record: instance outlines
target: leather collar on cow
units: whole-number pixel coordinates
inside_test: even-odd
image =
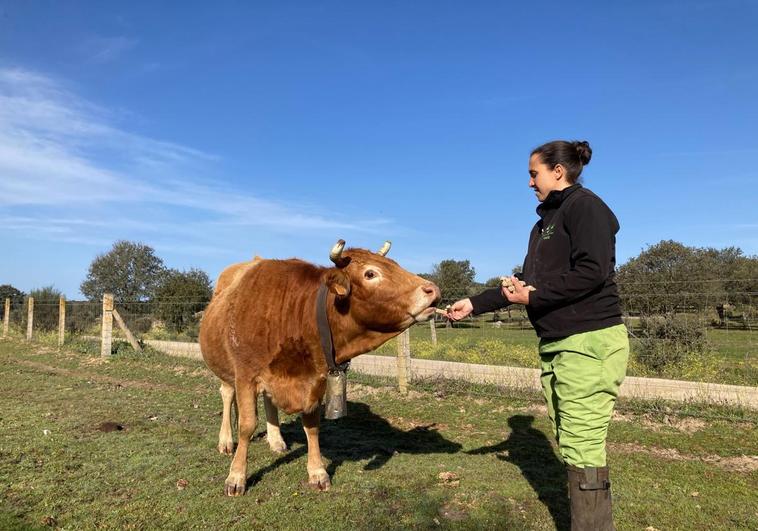
[[[331,331],[329,324],[326,308],[327,303],[328,289],[326,285],[322,283],[319,288],[317,295],[316,306],[317,329],[318,328],[322,350],[330,373],[346,372],[351,362],[347,361],[337,365],[335,359],[335,351]]]

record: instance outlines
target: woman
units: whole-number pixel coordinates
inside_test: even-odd
[[[521,278],[512,277],[513,291],[505,287],[487,290],[473,297],[456,302],[449,310],[449,317],[454,320],[495,310],[511,304],[523,304],[540,340],[541,381],[549,415],[562,457],[567,467],[571,509],[572,530],[614,530],[611,512],[610,482],[605,449],[607,430],[620,385],[625,375],[629,351],[627,331],[622,323],[618,292],[614,280],[615,258],[615,235],[620,228],[616,217],[600,198],[577,182],[584,166],[589,163],[592,152],[588,142],[553,141],[536,148],[531,155],[529,163],[529,184],[541,204],[537,208],[539,219],[532,230]]]

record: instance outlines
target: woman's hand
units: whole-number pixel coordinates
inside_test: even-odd
[[[458,301],[448,308],[447,316],[450,320],[455,321],[461,320],[471,314],[473,310],[473,306],[470,299],[466,298]]]
[[[502,286],[502,293],[511,303],[516,304],[529,305],[529,291],[535,291],[535,287],[524,285],[526,283],[513,276],[511,278],[511,286]]]

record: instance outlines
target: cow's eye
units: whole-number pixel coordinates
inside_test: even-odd
[[[369,280],[375,278],[377,275],[378,274],[374,271],[372,270],[368,270],[364,273],[364,277]]]

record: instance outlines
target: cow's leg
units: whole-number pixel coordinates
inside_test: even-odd
[[[234,387],[223,381],[219,390],[222,398],[223,406],[222,420],[219,434],[218,451],[223,454],[232,455],[234,449],[231,422],[232,403],[235,395]]]
[[[320,408],[317,407],[314,411],[302,414],[302,420],[308,443],[308,460],[307,467],[309,478],[309,486],[325,491],[329,489],[331,485],[329,476],[324,467],[320,452],[319,439]]]
[[[245,490],[247,477],[247,456],[249,444],[257,423],[256,401],[257,397],[255,386],[250,379],[244,380],[237,378],[235,382],[236,400],[239,420],[238,443],[230,468],[229,474],[225,482],[225,495],[236,496],[243,494]]]
[[[287,446],[281,435],[279,423],[278,410],[271,400],[270,396],[266,393],[264,393],[263,398],[267,422],[267,441],[272,451],[276,453],[282,453],[287,450]]]

